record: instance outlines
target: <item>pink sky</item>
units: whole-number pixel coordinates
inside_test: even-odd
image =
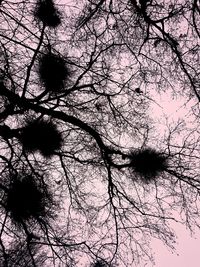
[[[173,254],[159,241],[153,241],[152,243],[152,247],[155,253],[155,263],[156,261],[155,267],[199,267],[200,265],[200,255],[199,251],[200,237],[200,233],[196,231],[196,239],[191,237],[189,231],[185,230],[184,226],[180,226],[173,227],[175,230],[178,237],[177,241],[176,250]],[[150,267],[150,265],[148,265],[144,267]]]

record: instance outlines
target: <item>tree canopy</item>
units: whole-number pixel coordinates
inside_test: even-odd
[[[63,266],[106,267],[144,266],[146,262],[154,263],[150,247],[152,238],[158,238],[166,245],[174,249],[175,234],[169,223],[173,221],[182,223],[192,231],[200,227],[199,197],[200,193],[199,162],[199,135],[200,69],[199,65],[200,17],[200,3],[196,0],[146,0],[87,0],[83,1],[23,0],[0,0],[0,174],[0,266],[11,267]],[[180,99],[182,115],[178,120],[152,112],[152,106],[163,106],[159,98],[166,99],[169,111],[172,99]]]

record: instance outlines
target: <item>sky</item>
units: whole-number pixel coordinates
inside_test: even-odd
[[[192,237],[190,235],[189,230],[186,230],[184,226],[179,226],[181,225],[174,226],[173,224],[173,230],[174,228],[178,238],[177,241],[176,247],[177,249],[173,253],[168,250],[160,241],[153,241],[152,243],[152,247],[155,253],[155,262],[156,262],[155,266],[158,267],[199,267],[200,265],[200,255],[199,251],[200,237],[200,233],[196,231],[196,235]]]

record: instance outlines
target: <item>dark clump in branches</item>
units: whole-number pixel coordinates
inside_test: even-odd
[[[4,124],[5,125],[0,125],[0,134],[3,138],[8,139],[14,137],[16,134],[15,130],[11,130],[8,126]]]
[[[91,267],[108,267],[108,265],[105,261],[99,260],[98,260],[92,264]]]
[[[50,157],[53,156],[56,151],[61,149],[63,141],[62,135],[57,128],[57,125],[56,125],[50,121],[44,120],[40,119],[42,120],[38,120],[28,121],[24,128],[22,130],[20,136],[20,140],[22,144],[24,149],[28,152],[32,152],[39,151],[42,155],[46,157]]]
[[[156,177],[163,171],[166,169],[167,165],[167,158],[163,154],[159,153],[153,149],[147,148],[148,149],[143,149],[131,152],[130,156],[131,162],[131,166],[137,174],[139,174],[146,182],[150,181]]]
[[[65,82],[68,77],[70,73],[68,66],[66,65],[66,61],[60,56],[49,52],[40,57],[39,62],[39,76],[42,83],[47,91],[52,92],[59,92],[64,89]]]
[[[54,28],[58,27],[61,23],[61,20],[60,15],[54,4],[52,0],[38,0],[34,14],[35,18],[44,23],[44,25],[49,27]]]
[[[46,256],[40,252],[40,246],[36,245],[38,244],[30,243],[27,246],[27,243],[22,240],[21,239],[19,243],[18,240],[13,240],[15,241],[10,244],[10,248],[7,250],[7,254],[6,261],[0,260],[0,266],[15,267],[26,267],[41,266],[45,266],[45,260]]]
[[[46,188],[41,188],[39,185],[31,175],[14,175],[11,180],[12,180],[7,192],[6,196],[5,205],[6,210],[9,212],[12,219],[15,223],[20,223],[31,220],[32,218],[37,219],[41,216],[45,218],[49,216],[48,210],[46,208],[51,201],[51,196],[48,192]]]

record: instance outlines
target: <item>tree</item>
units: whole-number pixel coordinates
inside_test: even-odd
[[[103,0],[67,2],[60,5],[52,0],[24,1],[12,1],[2,0],[0,4],[1,29],[0,34],[0,99],[1,103],[0,118],[0,136],[1,150],[0,154],[1,180],[0,185],[1,203],[0,261],[2,266],[116,266],[137,266],[153,260],[149,246],[152,237],[158,238],[173,249],[174,244],[174,233],[170,226],[171,220],[183,222],[192,230],[194,226],[200,227],[198,210],[200,188],[199,171],[199,124],[198,107],[200,98],[199,93],[199,36],[200,7],[198,1],[167,1]],[[160,133],[153,115],[149,110],[156,96],[162,93],[185,96],[185,104],[191,100],[193,104],[188,116],[175,124],[164,123],[164,134]],[[177,210],[182,214],[178,219],[174,214]]]

